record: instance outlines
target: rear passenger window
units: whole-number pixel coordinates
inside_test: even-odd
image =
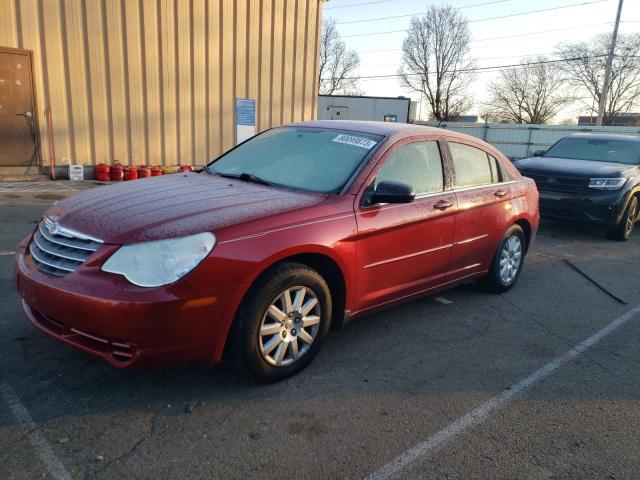
[[[462,144],[453,142],[448,142],[449,147],[455,172],[456,186],[460,188],[485,185],[494,183],[494,174],[498,175],[497,165],[493,162],[493,168],[490,163],[487,153],[477,148]]]
[[[492,156],[487,154],[490,166],[492,177],[493,183],[499,183],[501,180],[501,172],[498,164],[496,159]]]
[[[403,182],[414,187],[416,196],[443,191],[444,183],[443,168],[439,148],[436,141],[425,141],[412,143],[401,146],[387,159],[376,177],[375,185],[384,180],[391,180]]]

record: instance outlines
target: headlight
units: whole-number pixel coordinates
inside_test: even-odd
[[[621,188],[625,183],[627,179],[625,178],[591,178],[589,185],[590,188],[606,190],[615,190]]]
[[[185,237],[149,242],[125,245],[119,248],[102,266],[103,271],[122,275],[133,284],[144,287],[155,287],[172,283],[182,278],[196,267],[211,251],[215,245],[216,239],[214,235],[208,232]]]

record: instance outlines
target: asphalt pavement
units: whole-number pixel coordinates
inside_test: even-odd
[[[312,365],[296,377],[274,385],[252,385],[222,367],[185,367],[156,370],[118,370],[60,344],[33,329],[24,318],[14,284],[13,249],[33,227],[47,205],[67,192],[11,193],[0,193],[0,462],[0,479],[232,478],[300,479],[427,478],[447,479],[638,478],[640,456],[640,228],[626,244],[605,239],[600,228],[562,222],[544,221],[517,286],[503,295],[486,294],[471,283],[356,320],[332,334]]]

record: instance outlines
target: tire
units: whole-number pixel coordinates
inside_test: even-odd
[[[639,201],[638,196],[634,196],[630,201],[620,222],[615,226],[607,230],[607,237],[613,239],[620,241],[627,241],[631,237],[636,223],[639,217]]]
[[[489,271],[484,278],[479,279],[480,286],[487,291],[495,293],[502,293],[507,291],[515,285],[523,266],[526,247],[526,241],[524,233],[522,229],[519,225],[513,224],[506,232],[497,249]]]
[[[277,382],[298,373],[310,363],[319,351],[328,333],[332,316],[332,300],[328,285],[319,273],[306,265],[295,263],[282,263],[267,271],[248,292],[237,313],[227,344],[225,357],[232,368],[253,380],[266,383]],[[287,291],[290,300],[287,309]]]

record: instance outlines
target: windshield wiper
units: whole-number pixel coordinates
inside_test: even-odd
[[[213,171],[216,175],[227,178],[233,178],[238,179],[242,181],[270,186],[278,185],[276,183],[270,182],[250,173],[244,172],[240,174],[236,174],[224,173]]]

